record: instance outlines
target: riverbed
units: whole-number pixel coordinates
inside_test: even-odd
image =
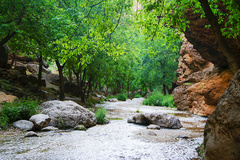
[[[90,128],[86,131],[66,131],[44,132],[39,132],[40,137],[36,137],[24,138],[23,134],[18,135],[0,136],[0,160],[21,159],[63,160],[67,159],[72,160],[176,160],[199,159],[196,149],[203,141],[203,130],[207,119],[204,117],[199,117],[188,112],[178,111],[175,109],[164,107],[160,107],[146,106],[142,105],[143,98],[137,98],[132,100],[128,100],[123,102],[107,102],[97,105],[105,107],[108,111],[107,117],[110,119],[110,123],[105,125],[100,125]],[[150,113],[152,112],[168,113],[177,116],[180,120],[183,126],[181,129],[170,129],[150,130],[143,126],[130,123],[127,123],[127,119],[137,113]]]

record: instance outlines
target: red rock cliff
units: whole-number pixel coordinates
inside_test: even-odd
[[[212,63],[208,61],[203,59],[199,52],[195,49],[193,45],[184,38],[184,42],[181,48],[180,53],[179,63],[177,72],[178,76],[177,84],[180,85],[174,89],[173,94],[173,98],[179,110],[188,110],[194,113],[199,115],[206,116],[210,115],[216,107],[219,100],[225,90],[228,86],[233,76],[230,70],[223,67],[215,67]]]

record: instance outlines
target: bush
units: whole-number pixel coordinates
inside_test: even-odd
[[[116,98],[121,101],[126,101],[127,99],[127,95],[125,94],[118,94]]]
[[[0,114],[0,128],[3,129],[7,129],[9,121],[8,117],[5,115]]]
[[[159,106],[165,106],[172,107],[170,108],[176,107],[175,103],[174,103],[172,95],[164,95],[160,92],[158,91],[156,91],[151,94],[153,95],[147,96],[149,97],[145,100],[143,102],[144,105]]]
[[[97,121],[98,124],[102,124],[106,122],[106,119],[105,119],[107,111],[105,108],[101,107],[97,109],[95,113],[95,114]]]
[[[38,112],[38,106],[39,106],[37,101],[33,100],[28,98],[29,99],[22,99],[15,101],[11,103],[7,103],[5,102],[0,105],[2,106],[0,114],[1,116],[0,122],[4,124],[5,122],[10,123],[12,123],[18,120],[28,120],[30,117]],[[1,117],[3,116],[4,118]]]
[[[133,98],[139,98],[143,97],[139,94],[137,94],[133,96],[135,97]]]

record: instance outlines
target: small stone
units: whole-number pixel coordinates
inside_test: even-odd
[[[36,133],[32,131],[28,132],[25,134],[25,137],[38,137],[40,136]]]
[[[84,128],[86,127],[82,125],[78,125],[74,127],[74,130],[78,130],[85,131],[88,129]]]
[[[152,124],[148,126],[147,125],[147,129],[160,130],[160,126]]]
[[[15,122],[14,121],[13,126],[21,130],[27,130],[28,131],[33,129],[34,125],[31,121],[24,120],[20,120]]]
[[[42,127],[41,131],[55,131],[60,129],[57,128],[52,126],[48,126],[43,128]]]

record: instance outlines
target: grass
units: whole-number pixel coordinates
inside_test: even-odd
[[[29,120],[29,119],[32,115],[37,114],[39,110],[38,106],[39,106],[38,102],[32,99],[28,98],[27,99],[23,99],[17,100],[11,103],[9,103],[5,102],[0,104],[1,105],[0,118],[0,126],[2,129],[6,129],[10,124],[18,120]]]
[[[154,91],[156,92],[152,92],[152,95],[149,95],[146,100],[143,101],[144,106],[145,105],[156,106],[167,106],[173,108],[177,107],[176,106],[176,104],[174,103],[172,95],[164,95],[160,92],[158,91]]]

